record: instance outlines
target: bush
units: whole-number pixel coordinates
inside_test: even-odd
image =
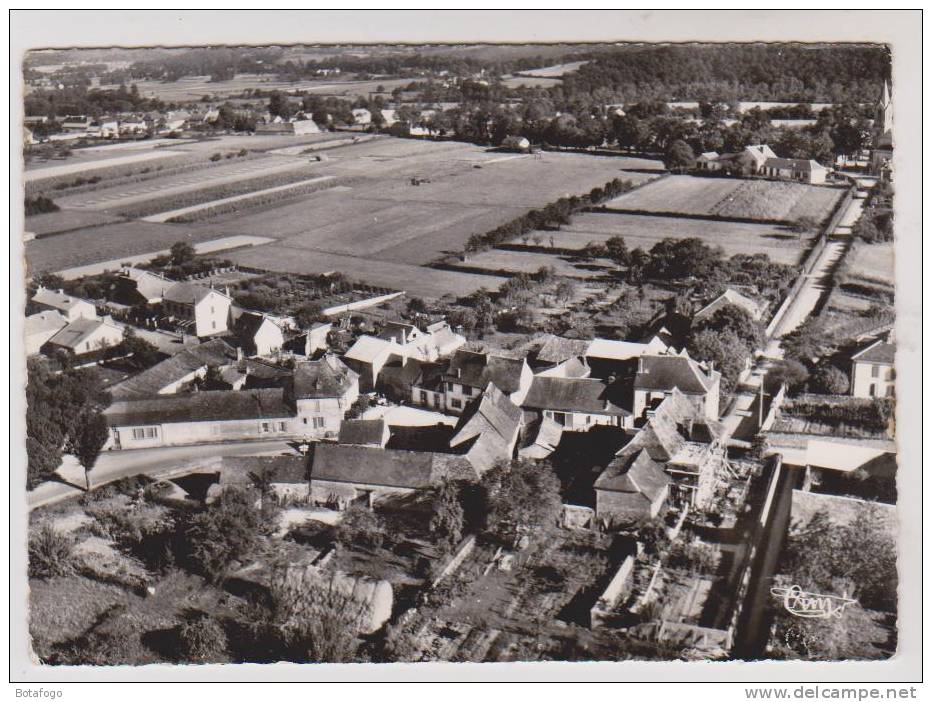
[[[29,556],[29,573],[30,577],[46,579],[71,573],[73,566],[74,539],[68,534],[59,532],[49,523],[45,523],[39,528],[38,532],[30,537],[28,550]]]
[[[219,161],[222,159],[222,155],[219,153],[215,153],[210,157],[210,161],[215,162]]]
[[[25,197],[25,216],[31,216],[44,213],[57,212],[60,208],[50,198],[41,195],[34,197]]]
[[[224,657],[227,649],[227,638],[224,630],[219,623],[204,613],[199,613],[182,624],[178,630],[181,658],[187,662],[216,662]]]
[[[348,507],[344,512],[341,520],[336,531],[336,539],[346,547],[361,546],[377,549],[381,547],[386,537],[386,527],[384,521],[377,513],[363,506],[354,504]]]
[[[847,393],[849,389],[850,385],[849,379],[846,373],[834,365],[828,364],[818,367],[813,375],[813,379],[817,390],[826,394],[839,395]]]

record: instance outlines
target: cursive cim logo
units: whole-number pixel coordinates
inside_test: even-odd
[[[840,618],[846,607],[857,601],[846,596],[837,596],[805,592],[797,584],[790,587],[771,587],[771,594],[783,600],[783,605],[787,611],[796,616],[806,618],[826,618],[833,617]]]

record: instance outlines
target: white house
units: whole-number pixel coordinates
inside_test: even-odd
[[[638,370],[634,380],[633,411],[635,418],[639,417],[655,403],[661,401],[676,388],[694,406],[696,413],[709,419],[717,420],[719,416],[719,401],[721,373],[713,370],[706,371],[684,351],[682,354],[641,355],[638,362]]]
[[[851,394],[856,397],[866,398],[885,397],[893,397],[895,393],[895,372],[894,365],[896,349],[895,344],[885,339],[878,339],[851,357],[852,364],[851,381]]]
[[[766,160],[759,171],[760,175],[797,181],[809,184],[824,184],[828,173],[828,169],[812,159],[790,159],[773,157]]]
[[[268,356],[282,349],[285,340],[283,328],[275,321],[267,315],[253,312],[243,312],[235,322],[233,330],[243,349],[248,356]]]
[[[92,302],[67,294],[62,290],[54,291],[40,286],[31,301],[45,309],[59,311],[69,323],[81,319],[97,319],[96,308]]]
[[[70,323],[49,339],[48,343],[53,346],[67,350],[76,355],[80,355],[115,346],[121,343],[123,339],[123,329],[107,320],[81,318]]]
[[[544,419],[552,420],[562,427],[564,431],[587,431],[595,426],[633,427],[632,413],[616,403],[611,387],[602,381],[594,378],[570,378],[538,376],[534,378],[523,404],[523,408],[541,413]]]
[[[367,125],[371,123],[372,119],[371,113],[368,109],[362,108],[357,108],[352,110],[354,121],[355,124],[362,125]]]
[[[199,337],[205,337],[227,331],[232,301],[229,296],[214,289],[186,282],[178,282],[167,289],[162,300],[164,312],[193,326],[194,334]]]
[[[448,367],[442,377],[444,396],[444,410],[459,415],[470,401],[482,395],[490,382],[515,405],[521,406],[535,376],[524,358],[516,359],[493,354],[476,352],[458,349],[451,358]]]

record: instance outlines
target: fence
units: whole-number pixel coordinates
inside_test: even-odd
[[[591,628],[596,628],[602,625],[620,599],[628,591],[628,584],[633,571],[635,560],[633,556],[629,555],[624,560],[607,587],[590,611],[590,622]]]

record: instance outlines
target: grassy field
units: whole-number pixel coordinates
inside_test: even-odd
[[[570,257],[544,253],[493,249],[470,256],[463,266],[491,272],[533,273],[544,267],[552,267],[557,275],[588,280],[610,277],[617,266],[607,259],[595,259],[591,261],[573,261]]]
[[[414,290],[420,295],[437,297],[447,293],[464,294],[483,286],[496,287],[503,278],[482,275],[452,274],[417,268],[459,250],[472,234],[486,232],[521,214],[565,196],[582,194],[615,178],[642,182],[652,174],[624,170],[654,165],[639,159],[567,153],[545,153],[539,156],[498,153],[464,143],[383,138],[329,149],[325,160],[309,163],[309,156],[280,154],[252,157],[249,161],[211,166],[205,170],[96,189],[65,200],[65,204],[117,209],[119,203],[146,204],[173,194],[187,202],[201,200],[224,183],[242,178],[235,189],[248,191],[250,179],[260,179],[266,164],[296,162],[315,177],[332,177],[338,186],[228,212],[210,212],[210,217],[196,224],[167,224],[134,221],[123,225],[100,225],[74,230],[53,245],[46,241],[27,242],[26,255],[30,271],[56,270],[160,250],[181,239],[194,243],[229,235],[259,235],[278,240],[258,250],[238,253],[243,263],[276,270],[313,273],[334,269],[379,285]],[[210,153],[231,151],[242,142],[234,137],[190,145],[202,158]],[[288,148],[286,142],[277,141],[275,149]],[[423,184],[414,187],[413,177]]]
[[[567,74],[576,72],[587,61],[571,62],[549,66],[537,69],[522,72],[517,75],[521,76],[525,76],[551,78],[561,77]]]
[[[765,253],[775,262],[794,264],[798,262],[806,246],[806,240],[799,240],[796,235],[779,225],[707,221],[654,216],[594,212],[580,214],[574,217],[572,223],[555,232],[538,232],[542,246],[548,247],[552,236],[554,247],[561,249],[582,249],[589,243],[602,244],[611,237],[622,236],[630,250],[639,247],[647,251],[662,238],[698,238],[710,245],[721,246],[727,255]],[[533,238],[527,244],[534,246]]]
[[[621,196],[608,205],[609,209],[631,210],[661,213],[672,213],[699,216],[744,218],[748,219],[792,221],[805,215],[820,221],[826,218],[843,191],[838,189],[785,182],[723,178],[705,178],[681,175],[665,178],[649,186]]]
[[[858,242],[848,254],[848,261],[849,271],[852,276],[879,283],[884,283],[892,286],[894,279],[894,242],[868,245]]]
[[[39,236],[68,231],[120,221],[121,218],[98,212],[78,212],[66,210],[33,216],[26,219],[24,229]]]

